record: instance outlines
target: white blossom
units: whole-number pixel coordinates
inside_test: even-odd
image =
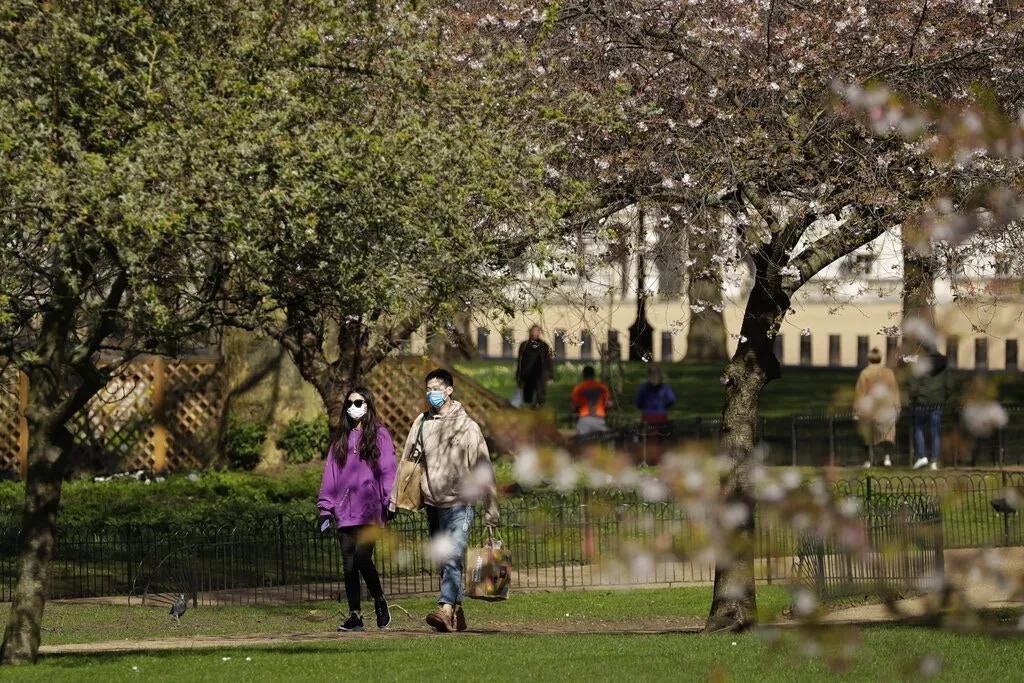
[[[427,554],[435,564],[443,564],[457,555],[458,548],[453,537],[446,532],[441,532],[434,536],[427,544]]]
[[[1008,421],[1007,413],[1003,406],[994,401],[969,401],[962,406],[961,415],[962,422],[970,433],[980,436],[987,436],[997,429],[1005,427]]]
[[[527,487],[533,487],[539,485],[542,480],[540,469],[540,465],[539,452],[534,448],[528,447],[520,450],[516,456],[513,465],[513,470],[516,481],[521,485]]]

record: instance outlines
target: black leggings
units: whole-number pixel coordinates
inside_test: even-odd
[[[360,611],[361,599],[361,592],[359,578],[361,574],[372,598],[376,599],[384,596],[378,572],[373,561],[374,541],[360,542],[360,535],[367,527],[361,526],[338,528],[338,536],[343,562],[345,590],[350,611]]]

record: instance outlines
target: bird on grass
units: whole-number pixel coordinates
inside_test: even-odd
[[[176,621],[176,623],[180,625],[180,618],[183,616],[187,609],[187,604],[184,593],[181,593],[171,606],[170,611],[170,615],[174,617]]]
[[[1017,507],[1014,502],[1006,497],[999,497],[991,500],[991,506],[997,513],[1004,514],[1011,514],[1017,512]]]

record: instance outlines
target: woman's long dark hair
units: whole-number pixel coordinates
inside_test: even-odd
[[[367,412],[359,422],[362,426],[362,432],[358,448],[360,458],[369,465],[374,472],[380,474],[379,464],[380,452],[378,441],[378,432],[380,428],[380,424],[372,393],[365,387],[355,387],[345,392],[346,401],[351,394],[359,394],[366,402]],[[333,453],[339,467],[343,467],[347,461],[349,437],[358,423],[349,416],[346,408],[342,417],[341,428],[337,439],[334,444]]]

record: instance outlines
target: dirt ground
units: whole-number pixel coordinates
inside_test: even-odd
[[[114,641],[58,645],[43,645],[40,649],[40,655],[71,654],[112,653],[247,647],[261,647],[293,643],[330,642],[345,640],[406,638],[413,637],[476,637],[502,635],[575,634],[608,634],[612,635],[645,634],[697,633],[703,629],[703,623],[674,620],[675,625],[651,626],[640,628],[624,628],[618,624],[605,627],[600,625],[588,626],[557,624],[546,625],[540,624],[525,628],[521,625],[511,628],[474,629],[455,634],[441,634],[425,629],[415,629],[409,628],[381,630],[371,629],[361,632],[340,633],[332,631],[242,636],[201,636],[182,638],[166,638],[129,641]]]

